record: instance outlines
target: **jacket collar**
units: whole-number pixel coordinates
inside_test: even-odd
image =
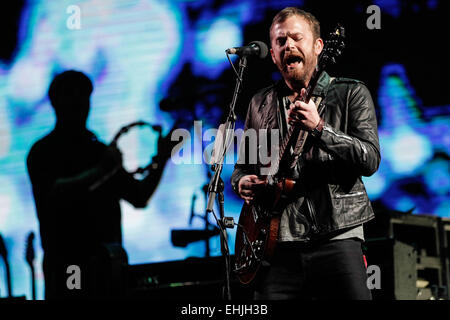
[[[263,125],[265,128],[269,128],[269,123],[273,123],[271,127],[279,127],[279,120],[277,116],[279,100],[278,98],[289,94],[290,89],[288,88],[283,79],[281,79],[273,85],[267,89],[263,99],[259,105],[258,112],[265,112],[266,114]],[[327,93],[329,86],[330,82],[330,78],[328,74],[324,71],[321,75],[317,84],[313,92],[313,96],[321,96],[323,99]],[[272,108],[267,109],[266,106],[274,106],[274,105],[278,107]]]
[[[288,88],[283,79],[281,79],[267,89],[263,99],[259,105],[258,112],[264,112],[268,113],[266,117],[264,117],[264,127],[267,127],[270,122],[274,122],[274,124],[278,125],[278,118],[276,117],[276,113],[279,108],[278,105],[278,97],[288,94],[290,89]],[[313,92],[313,96],[321,96],[323,99],[327,93],[329,87],[330,81],[329,83],[330,78],[328,74],[324,71],[321,75],[317,84]],[[267,110],[266,107],[269,106],[274,106],[272,105],[278,106],[272,110]]]
[[[314,90],[313,91],[313,95],[316,96],[321,96],[322,98],[325,97],[326,93],[327,93],[330,82],[330,76],[324,71],[321,75],[317,84]]]

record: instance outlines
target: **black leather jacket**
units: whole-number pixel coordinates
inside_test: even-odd
[[[322,102],[326,105],[322,117],[325,122],[321,135],[317,137],[309,136],[302,157],[302,169],[300,174],[299,181],[303,188],[303,196],[309,198],[312,203],[311,213],[317,236],[322,236],[344,228],[359,225],[375,217],[362,181],[361,176],[369,176],[377,171],[380,161],[380,150],[377,131],[377,124],[374,106],[370,93],[365,85],[360,81],[344,78],[336,78],[331,81],[329,75],[325,73],[321,77],[312,95],[323,97]],[[282,81],[258,92],[251,100],[247,115],[244,129],[279,129],[279,117],[278,96],[284,86]],[[252,174],[259,174],[258,165],[241,164],[238,160],[231,178],[233,188],[237,194],[239,180],[245,175]]]

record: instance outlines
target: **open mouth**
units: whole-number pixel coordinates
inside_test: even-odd
[[[290,55],[286,57],[285,56],[284,62],[285,66],[286,66],[289,68],[294,68],[298,66],[303,60],[301,56],[295,55]]]

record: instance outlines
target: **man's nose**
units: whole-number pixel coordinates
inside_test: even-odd
[[[289,51],[293,49],[294,47],[295,49],[295,42],[292,38],[288,37],[287,37],[285,45],[285,50],[289,50]]]

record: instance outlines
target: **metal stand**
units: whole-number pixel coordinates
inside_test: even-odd
[[[230,281],[230,251],[228,245],[228,241],[226,229],[228,227],[234,228],[234,223],[230,225],[225,218],[224,207],[224,197],[223,192],[224,188],[224,184],[220,176],[223,168],[223,161],[227,152],[229,140],[234,138],[234,131],[236,119],[235,111],[234,111],[241,86],[243,73],[247,63],[247,58],[243,55],[239,61],[239,70],[234,92],[230,106],[230,110],[225,127],[223,144],[222,153],[214,160],[217,162],[212,165],[213,172],[215,172],[209,184],[209,195],[207,205],[206,212],[213,212],[213,208],[216,197],[218,194],[219,210],[220,218],[218,221],[218,226],[220,229],[221,252],[225,263],[225,283],[223,289],[223,296],[224,300],[231,300]]]

